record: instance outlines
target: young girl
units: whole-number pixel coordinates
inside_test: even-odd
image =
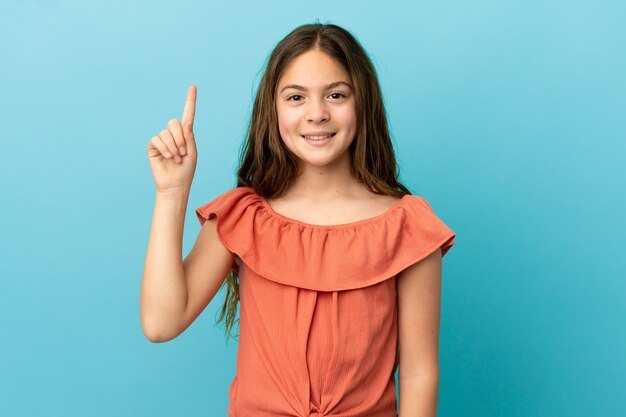
[[[411,194],[398,180],[397,168],[376,71],[361,45],[349,32],[335,25],[309,24],[293,29],[273,50],[258,89],[235,186],[194,211],[202,226],[194,246],[186,258],[181,260],[183,225],[197,157],[193,127],[197,88],[190,86],[181,122],[174,119],[148,145],[148,156],[157,191],[141,291],[141,324],[147,339],[157,343],[175,338],[195,320],[226,280],[227,294],[219,321],[226,315],[227,332],[232,328],[236,307],[240,300],[239,341],[236,372],[229,389],[228,417],[325,416],[357,417],[436,416],[439,373],[438,350],[442,257],[454,243],[455,233],[436,216],[425,198]],[[397,415],[395,372],[399,366],[400,407]]]

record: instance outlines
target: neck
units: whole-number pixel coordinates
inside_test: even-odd
[[[331,164],[323,166],[315,166],[304,163],[301,167],[301,174],[296,180],[288,193],[293,196],[296,195],[303,199],[319,201],[322,200],[330,200],[338,198],[357,194],[363,190],[363,185],[357,182],[350,173],[350,161],[348,153],[344,157]]]

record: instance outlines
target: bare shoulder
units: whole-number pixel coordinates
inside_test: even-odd
[[[387,210],[391,208],[397,204],[401,199],[401,197],[397,197],[386,195],[375,195],[372,198],[372,205],[378,208],[378,211],[383,210]]]

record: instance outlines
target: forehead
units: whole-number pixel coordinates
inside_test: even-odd
[[[278,86],[294,83],[313,88],[322,87],[330,82],[339,81],[344,81],[349,83],[350,78],[348,73],[341,64],[329,55],[323,52],[315,50],[311,50],[300,55],[291,61],[285,69],[279,81]]]

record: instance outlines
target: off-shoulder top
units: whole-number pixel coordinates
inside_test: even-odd
[[[395,417],[397,409],[395,379],[398,360],[396,277],[402,270],[426,257],[440,247],[444,256],[455,242],[455,233],[438,218],[425,198],[414,195],[405,195],[383,214],[355,222],[330,226],[309,224],[280,215],[250,187],[236,187],[195,210],[200,223],[215,217],[219,239],[235,256],[232,267],[239,275],[239,341],[235,375],[229,387],[228,417],[326,416],[347,417]]]

